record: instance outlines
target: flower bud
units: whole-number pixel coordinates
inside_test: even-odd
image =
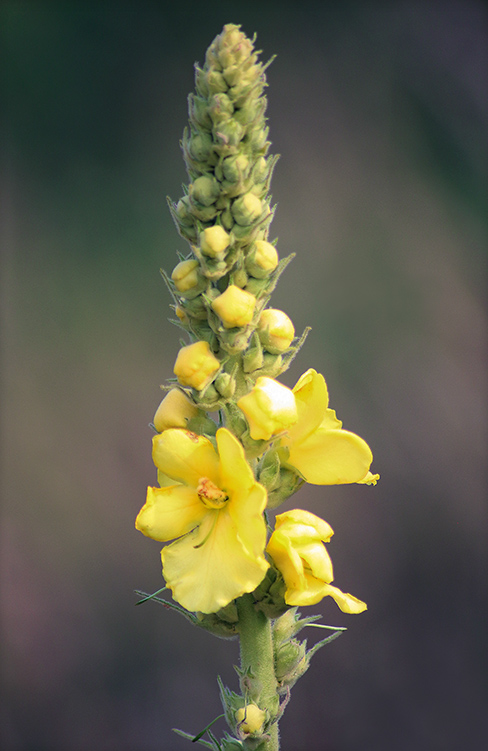
[[[255,297],[251,294],[234,285],[230,285],[223,294],[219,295],[212,303],[212,307],[222,321],[225,328],[243,327],[249,324],[253,318],[256,301]]]
[[[301,642],[296,639],[291,639],[279,645],[275,655],[275,671],[278,682],[282,685],[287,685],[291,687],[296,681],[300,677],[305,673],[309,666],[309,661],[306,654],[306,642]]]
[[[154,426],[158,432],[171,428],[186,428],[189,420],[197,415],[199,410],[187,397],[180,389],[172,388],[161,402],[154,416],[153,421]]]
[[[214,69],[208,69],[205,74],[205,82],[207,86],[210,93],[222,93],[227,91],[228,86],[221,72]]]
[[[214,124],[218,124],[222,119],[228,119],[234,113],[234,107],[229,97],[224,93],[218,93],[211,97],[209,105],[209,112]]]
[[[256,240],[253,244],[251,249],[246,259],[246,268],[251,275],[259,279],[267,278],[278,265],[278,254],[275,247],[270,243],[264,240]]]
[[[232,156],[225,158],[222,165],[223,176],[230,182],[235,183],[248,177],[250,163],[248,157],[244,154],[240,154]]]
[[[256,382],[252,390],[237,402],[238,407],[243,411],[248,421],[251,438],[255,440],[269,440],[275,434],[287,429],[297,421],[297,409],[294,395],[291,389],[268,377],[262,376],[257,378]]]
[[[229,373],[220,373],[215,382],[215,388],[223,397],[227,399],[232,398],[235,392],[236,384],[235,380]]]
[[[175,212],[176,217],[180,225],[189,226],[193,226],[194,220],[191,214],[191,210],[188,197],[185,196],[179,200],[176,205]]]
[[[191,199],[196,201],[205,207],[209,207],[216,201],[220,191],[218,181],[213,177],[203,175],[199,177],[189,186]]]
[[[195,259],[189,259],[181,262],[175,267],[172,273],[171,278],[174,283],[177,290],[182,296],[190,298],[196,296],[201,292],[205,285],[205,280],[198,274],[199,262]]]
[[[232,205],[231,210],[235,220],[240,225],[249,225],[258,219],[261,215],[263,211],[262,201],[258,197],[252,193],[247,193],[236,199]]]
[[[238,728],[241,734],[246,735],[253,734],[257,734],[262,731],[266,716],[265,712],[256,705],[254,704],[248,704],[248,705],[237,710],[235,714],[235,717],[238,723]]]
[[[222,213],[220,218],[223,226],[225,229],[230,231],[234,225],[234,220],[231,212],[229,208],[226,208]]]
[[[186,325],[189,323],[189,319],[187,314],[183,307],[176,305],[174,309],[177,317],[182,324]]]
[[[254,182],[259,183],[265,181],[268,175],[269,168],[268,163],[264,157],[260,156],[256,161],[252,169],[252,177]]]
[[[192,387],[199,391],[205,388],[213,379],[220,367],[220,362],[211,352],[208,342],[204,341],[199,341],[184,347],[179,351],[174,368],[174,372],[178,379],[181,385]]]
[[[198,320],[203,320],[207,318],[207,311],[204,300],[202,294],[190,300],[185,300],[184,311],[187,315]],[[177,311],[178,318],[180,316]]]
[[[193,133],[189,142],[189,148],[191,156],[198,162],[205,162],[211,154],[213,147],[213,142],[209,133]]]
[[[200,246],[203,254],[213,258],[219,256],[228,248],[230,239],[229,235],[222,226],[214,225],[214,226],[206,228],[200,236]]]
[[[262,311],[258,324],[258,331],[260,339],[265,349],[272,354],[279,354],[286,351],[290,346],[296,333],[291,319],[282,311],[270,308]]]
[[[234,147],[238,145],[242,139],[245,133],[245,128],[233,118],[228,118],[218,122],[214,128],[215,142],[224,146],[230,147]]]
[[[212,124],[208,111],[206,100],[204,98],[190,94],[188,99],[189,103],[189,111],[190,117],[194,124],[210,131]]]

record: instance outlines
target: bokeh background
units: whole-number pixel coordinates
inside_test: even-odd
[[[136,587],[151,592],[161,587],[159,546],[134,531],[134,518],[154,477],[148,426],[179,347],[180,332],[168,323],[170,301],[158,271],[174,268],[177,250],[187,251],[167,211],[165,197],[179,198],[186,177],[179,147],[195,60],[203,62],[205,49],[226,22],[240,23],[267,58],[278,55],[267,73],[272,152],[282,154],[272,185],[278,212],[271,228],[282,256],[297,252],[273,298],[273,306],[287,310],[298,330],[313,326],[306,344],[284,380],[290,387],[308,366],[324,372],[338,417],[371,443],[381,480],[377,487],[305,488],[282,508],[304,507],[326,518],[337,532],[330,545],[338,586],[367,601],[370,610],[358,617],[345,616],[328,599],[309,611],[322,613],[326,622],[349,627],[345,635],[320,652],[294,690],[282,723],[283,751],[445,751],[480,748],[486,735],[486,625],[481,614],[486,592],[486,456],[487,80],[487,7],[476,0],[364,2],[40,2],[2,2],[0,13],[4,118],[2,128],[2,441],[1,582],[2,674],[1,744],[4,751],[178,751],[190,745],[170,731],[174,725],[196,733],[220,712],[216,675],[236,689],[237,643],[217,640],[152,602],[135,609]],[[310,628],[309,644],[321,635]]]

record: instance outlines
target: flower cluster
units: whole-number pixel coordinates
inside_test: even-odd
[[[314,602],[333,592],[331,563],[320,541],[328,541],[332,532],[325,522],[303,522],[303,511],[279,518],[266,553],[265,509],[279,504],[306,482],[314,484],[360,483],[375,484],[378,476],[369,472],[373,454],[364,439],[344,429],[330,406],[325,378],[310,368],[291,389],[276,380],[299,348],[292,321],[285,312],[265,306],[283,266],[267,236],[272,213],[267,192],[276,158],[267,157],[269,145],[265,114],[265,65],[261,64],[250,40],[235,26],[229,24],[210,46],[203,68],[196,66],[196,93],[189,99],[189,128],[184,133],[183,150],[190,182],[184,197],[170,207],[180,234],[190,242],[190,256],[180,261],[168,279],[179,323],[190,335],[190,343],[179,351],[174,368],[177,383],[164,399],[154,416],[153,458],[157,468],[160,487],[149,487],[146,503],[137,517],[136,527],[149,537],[165,542],[176,540],[162,550],[163,576],[175,599],[188,610],[213,614],[246,592],[254,591],[272,564],[286,582],[285,602],[290,605]],[[226,427],[218,428],[204,413],[219,409],[226,418]],[[311,529],[315,541],[311,559],[299,551]],[[300,559],[303,570],[313,572],[320,557],[319,574],[298,572]],[[335,596],[340,608],[346,602]]]
[[[137,517],[136,528],[148,537],[166,543],[161,552],[163,577],[176,602],[208,627],[219,619],[239,625],[235,602],[251,593],[257,608],[282,616],[295,607],[314,604],[329,595],[345,613],[359,613],[366,609],[365,603],[333,586],[333,568],[325,545],[334,533],[327,522],[300,508],[277,515],[270,537],[268,513],[296,492],[305,482],[317,485],[349,483],[376,484],[378,476],[371,473],[372,453],[366,441],[344,428],[331,408],[325,378],[313,369],[306,370],[292,390],[278,380],[302,345],[307,332],[297,339],[292,321],[285,312],[268,307],[269,298],[290,257],[280,261],[275,245],[267,239],[273,211],[268,191],[276,158],[269,155],[268,129],[266,125],[265,70],[251,41],[235,25],[227,25],[208,49],[204,66],[196,68],[196,93],[189,98],[189,126],[184,133],[182,144],[189,181],[182,198],[169,206],[180,235],[189,243],[189,255],[180,259],[170,276],[163,274],[172,295],[177,324],[187,334],[189,343],[180,349],[174,365],[175,379],[154,415],[153,460],[158,472],[158,487],[148,487],[146,502]],[[252,703],[243,705],[240,697],[230,720],[239,738],[263,734],[276,717]],[[295,666],[277,678],[281,686],[290,685],[308,664],[303,645],[287,640],[275,644],[282,666],[289,651],[296,652]],[[210,417],[218,412],[219,423]]]

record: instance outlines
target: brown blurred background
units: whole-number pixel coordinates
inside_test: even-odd
[[[284,381],[290,386],[310,366],[324,373],[338,417],[371,443],[381,480],[377,487],[305,488],[282,508],[304,507],[324,517],[337,532],[329,547],[339,587],[367,601],[370,610],[359,616],[344,616],[329,599],[307,612],[323,613],[325,622],[349,627],[346,634],[317,654],[308,673],[296,686],[282,722],[283,751],[449,751],[481,748],[486,734],[486,626],[481,617],[486,591],[486,242],[487,8],[483,2],[232,2],[41,2],[2,2],[0,13],[4,118],[2,128],[2,442],[1,581],[2,676],[1,745],[7,751],[178,751],[191,746],[170,731],[174,725],[196,733],[220,712],[216,675],[236,689],[237,643],[217,640],[152,602],[135,609],[135,588],[153,591],[162,586],[158,545],[134,531],[134,519],[154,478],[148,424],[160,399],[159,384],[171,375],[181,335],[167,321],[170,301],[158,271],[176,265],[176,250],[187,251],[166,209],[165,195],[178,199],[186,177],[178,143],[186,120],[186,96],[193,87],[193,65],[226,22],[240,23],[267,57],[278,56],[269,70],[268,113],[274,152],[282,154],[272,186],[278,212],[271,229],[281,255],[298,254],[273,297],[273,306],[287,310],[299,332],[310,323],[313,332]],[[321,635],[310,628],[310,645]]]

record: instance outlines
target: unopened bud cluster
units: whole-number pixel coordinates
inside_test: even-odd
[[[170,202],[170,209],[180,235],[190,243],[190,253],[177,264],[170,277],[163,274],[173,296],[178,325],[189,333],[192,344],[180,350],[174,371],[180,386],[192,389],[192,398],[205,409],[219,409],[230,399],[245,395],[260,376],[275,377],[284,371],[296,351],[294,325],[284,312],[266,307],[271,293],[290,258],[280,261],[274,244],[268,241],[269,227],[273,214],[269,192],[271,176],[277,157],[268,156],[269,142],[266,121],[265,72],[267,65],[260,62],[252,42],[234,25],[228,24],[209,47],[203,67],[196,66],[196,92],[189,97],[189,126],[184,131],[182,147],[189,180],[184,196],[176,203]]]

